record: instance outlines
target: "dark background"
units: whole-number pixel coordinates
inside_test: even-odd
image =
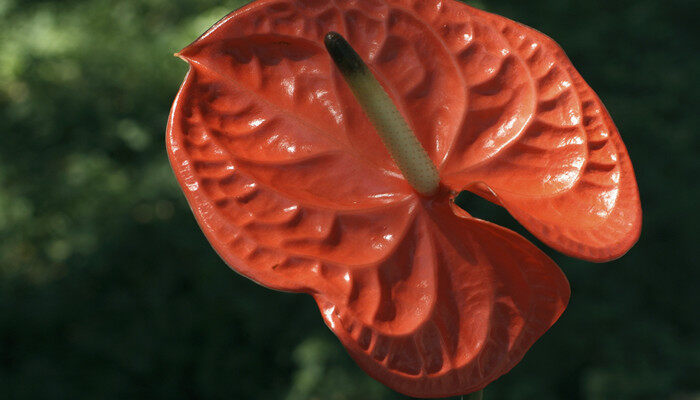
[[[230,271],[214,253],[199,230],[168,165],[164,145],[166,117],[187,65],[171,56],[241,2],[209,0],[125,0],[35,1],[0,0],[0,398],[18,399],[226,398],[231,399],[404,399],[366,376],[350,359],[324,324],[311,297],[269,291]],[[620,130],[634,163],[645,211],[641,241],[621,260],[600,265],[582,262],[550,252],[569,277],[573,292],[570,305],[560,321],[537,343],[514,370],[488,387],[484,399],[679,399],[700,399],[700,278],[698,258],[699,95],[698,0],[633,1],[485,0],[473,4],[537,28],[557,40],[609,109]],[[475,214],[513,227],[504,214],[473,199],[465,199]]]

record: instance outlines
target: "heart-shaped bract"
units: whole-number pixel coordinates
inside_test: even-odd
[[[230,14],[179,54],[191,67],[175,101],[168,124],[167,147],[173,168],[201,227],[216,251],[234,270],[272,289],[310,293],[316,300],[326,322],[364,371],[393,389],[416,397],[441,397],[477,391],[512,368],[563,312],[570,294],[567,280],[551,259],[517,233],[471,216],[451,203],[455,191],[471,190],[501,205],[544,242],[566,254],[600,262],[620,256],[638,239],[642,214],[634,175],[623,143],[605,108],[552,39],[507,19],[452,1],[296,0],[260,0]],[[435,197],[418,196],[402,177],[323,46],[323,37],[330,31],[340,32],[366,61],[408,121],[440,173],[443,185]]]

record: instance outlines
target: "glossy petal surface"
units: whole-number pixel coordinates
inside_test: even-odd
[[[336,291],[315,295],[325,320],[359,365],[375,378],[398,391],[416,397],[444,397],[477,391],[516,365],[529,348],[560,316],[567,304],[570,292],[567,280],[555,263],[534,246],[516,233],[493,224],[466,216],[457,218],[446,198],[418,202],[412,222],[400,245],[375,266],[349,270],[349,291],[339,298]]]
[[[631,166],[620,139],[604,107],[553,42],[536,31],[452,1],[261,1],[232,13],[179,54],[191,67],[170,113],[167,142],[171,164],[204,233],[222,258],[236,271],[270,288],[311,293],[316,298],[325,320],[361,367],[391,388],[413,396],[434,397],[463,394],[480,389],[513,367],[563,312],[569,297],[568,283],[558,267],[537,248],[513,232],[452,209],[449,190],[469,189],[503,205],[525,226],[553,247],[583,258],[601,260],[619,256],[637,240],[640,221],[639,200]],[[400,174],[323,47],[323,37],[329,30],[342,33],[369,65],[395,101],[440,171],[445,186],[437,197],[428,199],[417,196]]]
[[[466,64],[481,65],[481,69],[469,70],[474,83],[469,90],[469,109],[466,113],[460,135],[451,148],[449,159],[441,172],[443,181],[453,188],[470,190],[503,206],[530,231],[550,246],[569,255],[593,261],[607,261],[621,256],[637,241],[641,228],[641,209],[637,185],[629,156],[618,132],[602,102],[580,76],[559,46],[548,37],[532,29],[495,15],[474,10],[472,45],[462,53]]]

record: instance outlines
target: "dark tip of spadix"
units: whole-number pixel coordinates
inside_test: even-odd
[[[365,71],[365,64],[355,50],[350,45],[343,36],[336,32],[330,31],[332,32],[327,33],[324,39],[324,43],[332,59],[343,74],[349,74]]]

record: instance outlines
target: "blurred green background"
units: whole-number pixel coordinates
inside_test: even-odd
[[[0,0],[0,398],[29,399],[227,398],[232,399],[405,399],[367,377],[350,359],[324,324],[311,297],[269,291],[230,271],[214,253],[199,230],[168,165],[164,147],[166,117],[187,65],[171,56],[242,1],[131,0],[37,1]],[[635,165],[645,211],[642,240],[621,260],[605,264],[585,263],[550,252],[569,277],[573,292],[571,303],[561,320],[538,342],[514,370],[487,388],[485,399],[700,399],[700,279],[698,257],[699,95],[698,19],[700,12],[698,0],[635,1],[483,0],[475,5],[535,27],[556,39],[606,104],[619,127]],[[509,225],[503,213],[467,198],[482,216]]]

